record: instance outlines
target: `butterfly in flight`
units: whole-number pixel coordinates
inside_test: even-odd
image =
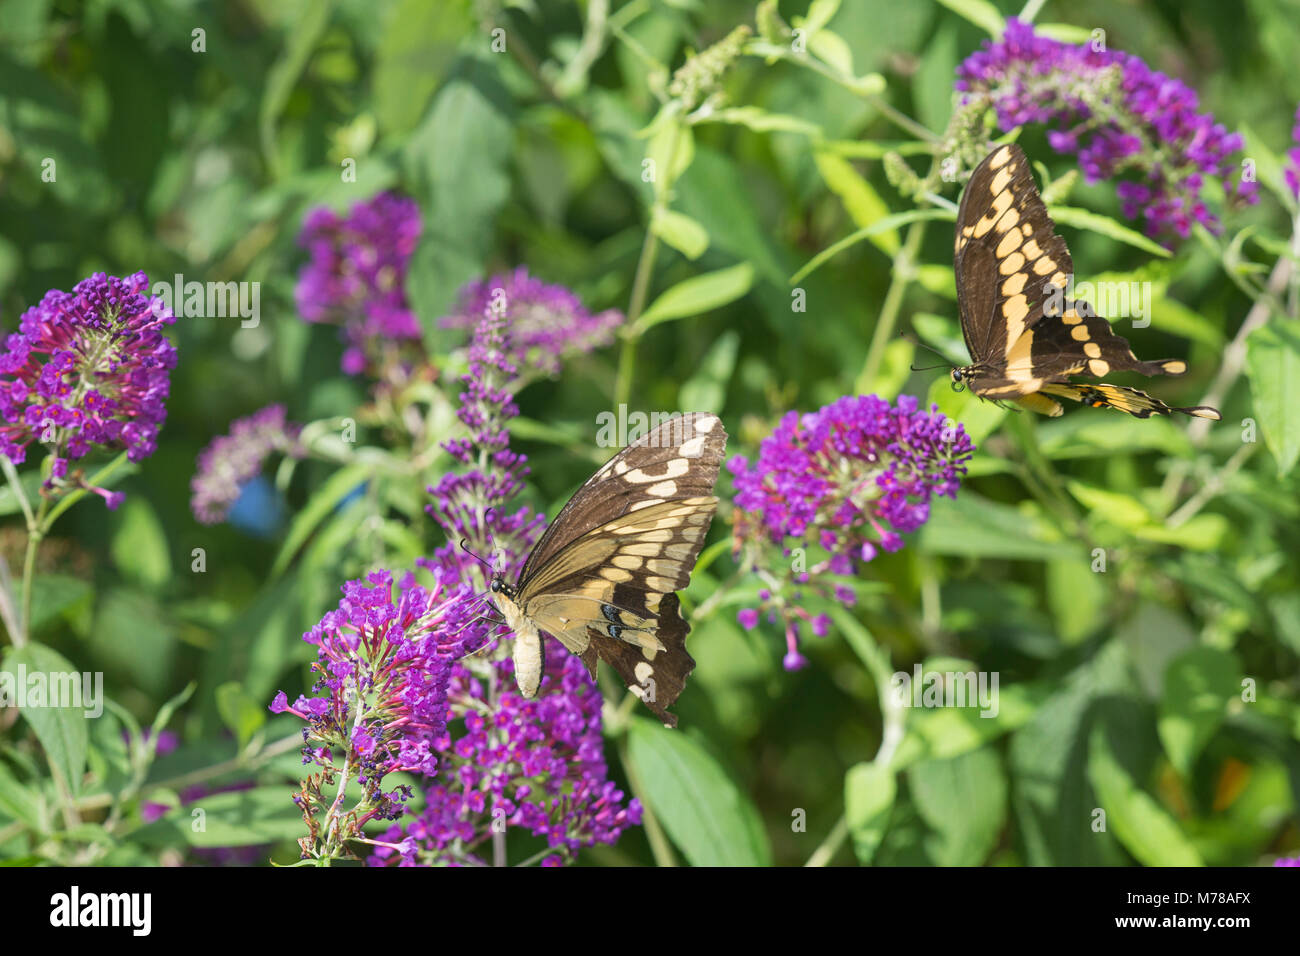
[[[524,697],[536,696],[544,670],[544,631],[581,658],[594,678],[599,658],[612,665],[625,683],[666,725],[675,726],[678,719],[666,709],[676,701],[695,663],[684,645],[689,627],[681,617],[676,593],[688,584],[718,502],[713,492],[725,450],[726,432],[716,414],[694,413],[671,417],[628,446],[599,469],[571,498],[528,556],[517,583],[509,584],[499,574],[492,577],[489,590],[514,637],[516,683]]]
[[[1145,375],[1183,375],[1188,368],[1183,360],[1139,361],[1126,341],[1085,302],[1066,298],[1067,283],[1073,272],[1072,260],[1035,186],[1025,154],[1019,146],[1010,143],[994,149],[974,170],[963,194],[957,220],[954,260],[961,328],[972,364],[952,370],[953,389],[969,386],[980,399],[1014,402],[1025,408],[1054,417],[1062,414],[1062,405],[1049,396],[1064,397],[1096,407],[1112,407],[1139,418],[1176,412],[1219,421],[1221,413],[1208,406],[1172,407],[1139,390],[1114,384],[1070,382],[1072,376],[1102,377],[1114,372],[1132,371]]]

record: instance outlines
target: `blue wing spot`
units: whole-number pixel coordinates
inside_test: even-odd
[[[611,605],[602,603],[601,608],[603,616],[612,624],[619,625],[623,624],[621,619],[619,610]]]

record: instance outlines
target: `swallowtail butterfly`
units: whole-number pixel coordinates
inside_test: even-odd
[[[537,694],[544,667],[544,631],[581,658],[594,678],[599,657],[612,665],[625,683],[666,725],[676,726],[676,716],[666,710],[678,698],[695,663],[684,646],[689,627],[681,617],[676,592],[687,586],[718,502],[713,493],[726,445],[726,433],[717,415],[694,413],[668,419],[617,454],[576,491],[530,554],[515,585],[494,574],[489,588],[513,635],[516,682],[525,698]]]
[[[1145,375],[1183,375],[1188,368],[1183,360],[1140,361],[1105,318],[1097,316],[1088,303],[1064,297],[1073,268],[1071,258],[1034,184],[1026,156],[1019,146],[1011,144],[997,147],[974,170],[963,194],[957,220],[954,259],[961,328],[973,364],[951,371],[955,390],[968,385],[981,399],[1012,401],[1031,410],[1054,417],[1061,415],[1063,406],[1048,396],[1064,397],[1096,407],[1113,407],[1139,418],[1176,412],[1218,421],[1220,413],[1211,407],[1172,407],[1137,389],[1104,383],[1072,383],[1068,378],[1082,374],[1097,378],[1119,371],[1133,371]]]

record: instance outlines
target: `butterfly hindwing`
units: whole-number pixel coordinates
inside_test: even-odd
[[[574,494],[529,557],[507,607],[531,627],[551,634],[593,669],[598,656],[611,664],[632,690],[666,723],[675,725],[675,717],[665,709],[675,701],[695,663],[684,647],[688,627],[681,617],[675,592],[687,586],[717,504],[713,491],[725,449],[726,433],[716,415],[696,413],[670,419],[617,454]]]
[[[1218,419],[1215,409],[1170,407],[1137,390],[1111,385],[1068,385],[1071,375],[1101,377],[1115,371],[1131,371],[1146,375],[1182,375],[1187,363],[1174,359],[1143,361],[1136,358],[1127,341],[1085,303],[1065,298],[1073,267],[1067,247],[1058,234],[1035,185],[1024,152],[1012,143],[994,149],[971,174],[958,213],[954,256],[961,327],[973,364],[954,373],[983,399],[1013,401],[1028,409],[1050,415],[1060,415],[1060,404],[1038,393],[1049,392],[1100,407],[1113,407],[1139,417],[1176,412]],[[1067,386],[1049,390],[1049,384]]]

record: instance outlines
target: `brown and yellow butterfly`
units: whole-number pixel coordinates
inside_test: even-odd
[[[594,678],[599,657],[612,665],[626,684],[666,725],[675,726],[677,717],[667,711],[680,694],[695,663],[684,646],[689,627],[681,617],[676,592],[687,586],[718,502],[713,493],[725,449],[726,433],[716,414],[694,413],[669,418],[608,461],[574,494],[530,554],[515,585],[494,574],[490,585],[493,598],[513,634],[516,681],[524,697],[536,695],[544,669],[544,631],[581,658]]]
[[[1059,396],[1099,407],[1113,407],[1139,418],[1176,412],[1218,421],[1221,413],[1207,406],[1171,407],[1140,390],[1106,383],[1073,383],[1070,377],[1084,375],[1099,378],[1121,370],[1148,375],[1183,375],[1188,368],[1182,360],[1141,361],[1105,318],[1096,316],[1089,304],[1064,297],[1074,267],[1064,241],[1059,235],[1036,188],[1022,148],[1013,144],[997,147],[974,170],[964,192],[958,213],[954,258],[961,327],[972,364],[952,370],[954,389],[969,386],[981,399],[1012,401],[1023,407],[1051,416],[1061,415],[1063,406],[1048,396]]]

